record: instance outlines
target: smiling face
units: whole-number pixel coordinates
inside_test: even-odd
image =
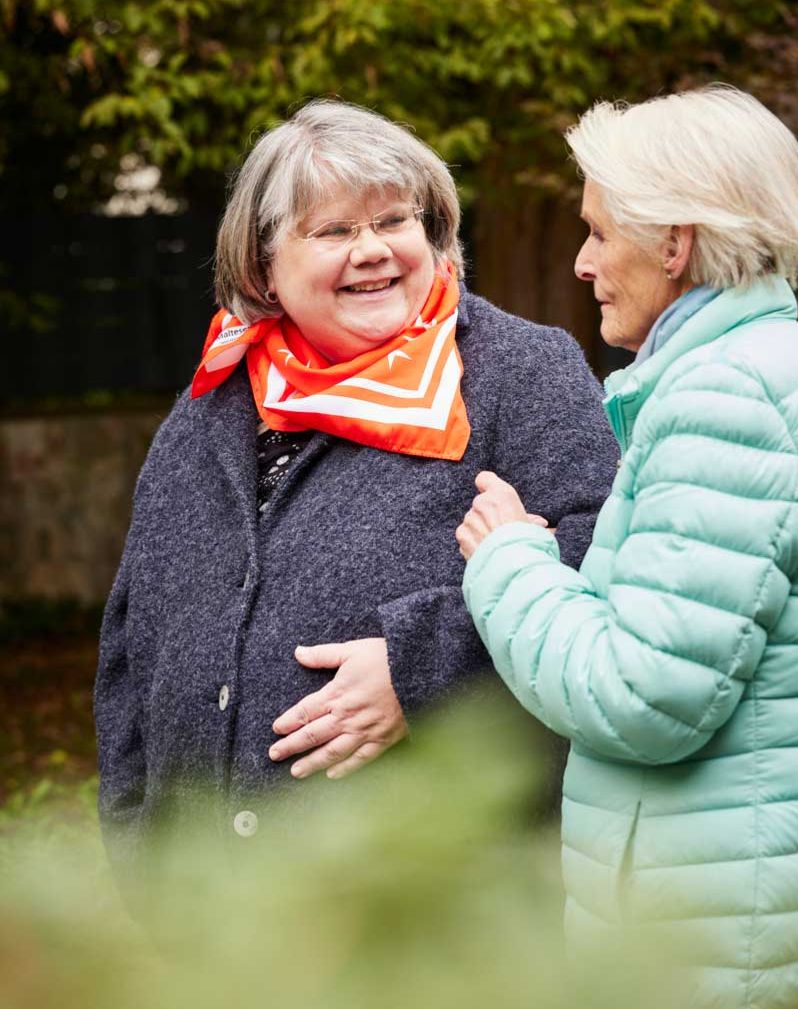
[[[684,272],[677,279],[669,280],[666,271],[673,256],[665,241],[660,251],[641,248],[621,233],[604,207],[600,188],[588,179],[584,186],[581,216],[590,228],[590,233],[576,257],[575,272],[580,279],[593,283],[595,297],[601,306],[601,336],[607,344],[635,351],[639,349],[657,318],[671,303],[692,286]]]
[[[420,219],[416,217],[400,232],[376,234],[369,226],[361,227],[356,238],[337,244],[318,238],[303,238],[333,220],[369,221],[392,210],[407,212],[413,205],[399,193],[374,192],[358,196],[339,188],[323,203],[297,223],[279,245],[268,270],[269,288],[275,292],[284,311],[320,353],[333,363],[349,360],[391,339],[418,316],[433,283],[435,270],[433,252]]]

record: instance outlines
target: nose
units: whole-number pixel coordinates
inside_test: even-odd
[[[351,264],[356,267],[367,263],[378,262],[391,256],[392,252],[391,248],[387,243],[384,238],[375,233],[369,225],[365,224],[360,227],[356,238],[350,243],[349,256]]]
[[[576,257],[574,265],[574,270],[577,278],[583,281],[592,282],[595,280],[596,276],[595,270],[592,265],[588,249],[589,237],[582,245]]]

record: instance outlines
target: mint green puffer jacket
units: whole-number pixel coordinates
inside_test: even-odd
[[[501,675],[523,706],[572,743],[564,784],[562,836],[567,931],[576,944],[625,923],[656,940],[665,932],[679,936],[700,968],[694,1006],[798,1007],[798,328],[795,298],[785,282],[776,278],[743,292],[727,289],[689,319],[664,347],[642,364],[609,377],[605,406],[621,445],[623,460],[579,573],[559,563],[556,539],[540,527],[520,522],[502,526],[486,537],[467,565],[464,588],[467,605]]]

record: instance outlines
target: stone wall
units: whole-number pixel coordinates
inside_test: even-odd
[[[102,603],[110,587],[119,561],[128,524],[135,480],[155,430],[166,412],[157,412],[3,419],[0,425],[0,601],[32,597],[52,599],[72,598],[86,604]]]

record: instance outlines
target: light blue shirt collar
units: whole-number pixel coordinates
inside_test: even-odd
[[[691,289],[677,299],[664,310],[654,323],[645,340],[638,351],[631,368],[634,369],[658,351],[684,324],[693,315],[719,295],[722,289],[701,285]]]

